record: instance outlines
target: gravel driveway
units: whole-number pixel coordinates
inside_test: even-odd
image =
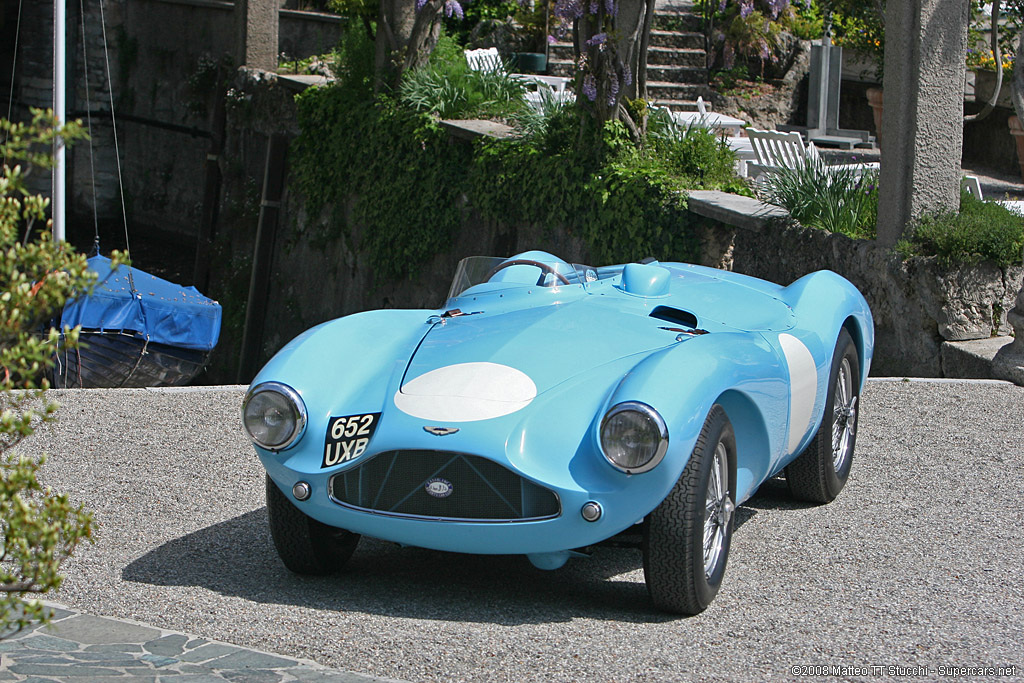
[[[926,667],[925,681],[942,677],[941,666],[1016,666],[1016,678],[1024,678],[1024,570],[1022,564],[1024,461],[1024,389],[1001,383],[875,381],[866,390],[851,482],[833,504],[817,507],[790,502],[782,482],[771,481],[741,509],[723,589],[709,609],[696,619],[667,616],[652,610],[644,587],[640,555],[636,550],[604,548],[553,573],[534,570],[524,558],[457,555],[407,548],[364,539],[344,574],[330,578],[300,578],[287,572],[274,554],[265,519],[262,470],[239,425],[240,388],[181,391],[130,390],[54,392],[63,406],[58,424],[46,427],[21,450],[52,454],[44,469],[46,481],[94,510],[99,524],[96,545],[83,548],[66,566],[67,583],[52,599],[88,613],[120,617],[315,661],[331,667],[410,681],[565,681],[792,680],[814,666],[854,667],[831,679],[885,678],[892,672],[871,666]]]

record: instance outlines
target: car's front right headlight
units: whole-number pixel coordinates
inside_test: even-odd
[[[629,474],[642,473],[654,468],[664,458],[668,445],[668,434],[666,424],[658,412],[644,403],[629,401],[614,405],[606,414],[602,421],[600,431],[601,449],[606,459],[616,468]]]
[[[242,407],[243,424],[251,439],[260,447],[276,451],[288,448],[302,435],[306,424],[307,415],[303,401],[296,391],[287,385],[277,382],[266,382],[252,387],[247,393]]]

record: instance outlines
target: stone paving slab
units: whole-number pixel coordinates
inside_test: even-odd
[[[124,681],[132,683],[287,683],[293,681],[305,683],[386,683],[393,680],[329,669],[311,661],[286,657],[160,629],[129,621],[79,613],[57,605],[49,605],[55,614],[49,626],[32,625],[0,641],[0,680],[21,683],[102,683]]]

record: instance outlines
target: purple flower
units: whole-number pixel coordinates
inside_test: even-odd
[[[760,56],[762,60],[768,60],[771,56],[771,51],[767,41],[762,39],[758,42],[760,42]]]
[[[745,18],[751,14],[754,8],[753,5],[753,0],[741,0],[740,7],[740,17]]]
[[[720,4],[719,5],[719,12],[723,12],[725,10],[728,0],[721,0]]]
[[[633,78],[630,68],[628,64],[623,64],[623,81],[627,86],[632,84]]]
[[[550,45],[555,44],[557,41],[555,36],[553,35],[548,35],[547,38],[547,43]]]
[[[779,15],[789,4],[788,0],[768,0],[768,5],[772,19],[777,19]]]
[[[596,34],[586,41],[586,44],[590,46],[595,46],[602,45],[606,42],[607,38],[607,33],[600,33]]]
[[[570,21],[583,17],[583,9],[580,0],[557,0],[555,7],[555,12],[556,16],[564,20]]]
[[[596,0],[592,0],[589,4],[589,14],[595,15],[598,13],[599,5]]]
[[[458,0],[445,0],[444,10],[446,17],[450,17],[454,14],[461,21],[464,17],[464,12]]]
[[[596,82],[592,74],[586,74],[583,80],[583,86],[582,84],[583,93],[591,102],[595,101],[597,96],[597,91]]]
[[[610,108],[615,105],[619,89],[619,83],[618,78],[613,75],[610,81],[610,87],[607,98],[607,104]]]
[[[417,11],[421,10],[426,3],[427,0],[417,0],[416,3],[416,9]]]
[[[618,8],[615,0],[605,0],[605,8],[606,14],[613,17],[617,16],[617,10]]]

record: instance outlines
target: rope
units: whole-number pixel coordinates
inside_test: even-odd
[[[93,255],[100,255],[100,241],[98,220],[94,157],[93,132],[91,116],[91,94],[89,80],[89,67],[87,51],[86,22],[84,0],[79,0],[79,4],[81,20],[83,61],[87,122],[90,169],[90,178],[93,204],[92,209],[94,221],[94,236]]]
[[[125,383],[132,378],[135,372],[138,368],[143,358],[147,353],[148,346],[150,338],[147,333],[144,344],[135,365],[130,372],[124,379],[119,386],[119,388],[124,386]]]
[[[113,86],[109,61],[109,50],[105,23],[104,0],[100,0],[99,4],[103,42],[105,65],[112,123],[119,191],[121,202],[122,216],[125,234],[126,253],[130,260],[130,248],[121,168],[113,94]],[[128,271],[129,284],[132,292],[136,292],[131,266]]]
[[[14,54],[11,77],[11,83],[7,113],[7,121],[10,123],[13,109],[13,99],[15,79],[19,41],[20,37],[20,26],[23,0],[19,0],[17,21],[16,22],[16,31],[14,47]],[[7,143],[9,139],[9,130],[5,133],[4,146],[4,158],[3,163],[6,167],[8,161],[7,150]]]

